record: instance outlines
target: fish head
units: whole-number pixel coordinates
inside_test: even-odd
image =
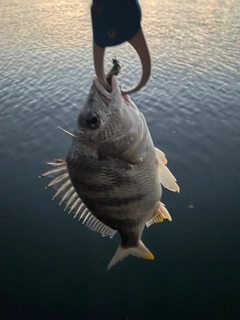
[[[134,135],[139,134],[138,130],[135,130],[137,121],[136,118],[140,113],[135,105],[129,97],[123,96],[121,89],[116,76],[112,76],[112,92],[107,92],[95,77],[86,102],[82,108],[78,117],[77,126],[74,134],[76,139],[83,145],[90,146],[99,152],[119,158],[122,153],[127,149],[134,140]]]
[[[82,108],[78,117],[77,126],[75,134],[80,140],[87,142],[87,140],[94,142],[100,143],[108,137],[104,134],[114,119],[114,123],[117,118],[121,117],[123,106],[123,100],[120,88],[116,77],[113,77],[112,86],[112,92],[107,92],[98,81],[99,80],[95,77],[87,100]],[[108,138],[111,138],[111,133],[109,132]],[[112,132],[113,136],[116,131]]]

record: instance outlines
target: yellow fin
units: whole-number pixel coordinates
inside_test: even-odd
[[[158,211],[155,214],[153,218],[146,223],[146,227],[150,227],[152,224],[157,223],[163,222],[164,219],[166,219],[170,221],[172,221],[171,215],[170,214],[163,203],[161,201],[160,204]]]
[[[120,245],[117,250],[115,254],[109,264],[107,270],[108,270],[118,262],[122,260],[128,256],[129,255],[135,256],[141,258],[149,260],[154,260],[154,256],[153,255],[146,247],[140,239],[138,246],[134,247],[125,248]]]
[[[176,178],[175,178],[167,167],[166,164],[167,164],[167,160],[163,152],[156,148],[155,147],[156,152],[158,169],[158,175],[160,183],[166,188],[171,191],[180,193],[180,189],[177,183],[176,182]]]

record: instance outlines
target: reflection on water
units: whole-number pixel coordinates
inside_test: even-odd
[[[56,202],[51,202],[51,193],[44,190],[46,181],[38,181],[37,176],[46,170],[45,161],[67,155],[70,139],[57,129],[58,124],[71,132],[74,128],[79,107],[85,101],[93,75],[91,22],[89,9],[91,1],[2,0],[0,14],[0,94],[1,200],[0,204],[1,220],[1,234],[4,240],[3,253],[2,289],[4,293],[4,310],[6,319],[21,317],[27,319],[128,319],[237,319],[239,283],[238,276],[240,264],[238,250],[240,243],[238,226],[240,205],[238,194],[240,179],[239,145],[240,141],[240,1],[198,0],[194,1],[142,0],[143,26],[152,56],[152,76],[145,89],[131,97],[145,115],[156,146],[165,152],[169,160],[169,166],[178,179],[182,192],[178,197],[165,190],[163,198],[173,218],[173,222],[160,224],[144,232],[143,240],[157,259],[152,263],[129,258],[107,274],[105,268],[120,239],[107,240],[89,231],[65,214]],[[120,80],[125,87],[130,86],[140,78],[141,67],[134,50],[127,44],[106,50],[106,69],[111,68],[111,58],[116,55],[124,68],[120,75]]]

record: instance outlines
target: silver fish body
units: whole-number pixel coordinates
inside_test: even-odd
[[[58,164],[51,163],[55,168],[43,175],[48,176],[54,173],[57,177],[52,184],[58,189],[57,194],[68,195],[64,200],[68,200],[67,205],[91,230],[98,231],[104,235],[113,236],[118,230],[122,241],[108,267],[109,268],[130,254],[136,256],[152,260],[154,257],[141,241],[141,237],[144,227],[167,219],[171,221],[171,217],[167,210],[160,201],[162,190],[161,184],[170,190],[179,192],[179,188],[174,177],[166,166],[167,161],[164,154],[159,150],[155,148],[144,117],[128,96],[122,96],[117,77],[112,76],[112,92],[108,94],[95,78],[86,102],[80,111],[71,147],[65,161],[58,160]],[[62,178],[62,182],[57,181]]]

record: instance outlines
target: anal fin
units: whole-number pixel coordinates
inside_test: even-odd
[[[154,215],[152,219],[151,219],[146,223],[146,227],[150,227],[153,224],[163,222],[165,218],[166,219],[170,221],[172,221],[171,215],[170,214],[163,203],[161,201],[159,207],[159,208],[155,214]]]

